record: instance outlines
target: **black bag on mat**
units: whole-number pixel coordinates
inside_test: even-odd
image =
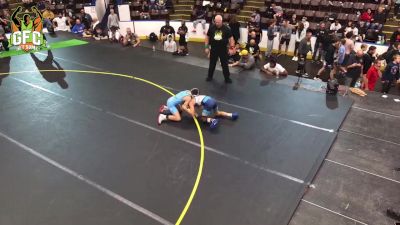
[[[338,91],[339,85],[338,81],[335,79],[330,79],[332,80],[328,80],[327,85],[326,92],[327,94],[336,95]]]

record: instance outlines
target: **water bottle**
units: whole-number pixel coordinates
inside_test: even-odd
[[[355,88],[360,88],[361,86],[361,82],[358,80],[355,85]]]

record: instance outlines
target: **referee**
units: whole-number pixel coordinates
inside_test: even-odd
[[[216,15],[214,21],[216,23],[210,26],[205,39],[205,51],[206,55],[210,54],[210,61],[208,75],[206,81],[212,81],[214,72],[218,58],[220,59],[221,65],[223,70],[223,74],[225,79],[225,83],[232,83],[228,66],[228,55],[227,46],[229,42],[229,54],[236,54],[235,46],[235,42],[231,32],[230,28],[222,23],[222,18],[220,15]]]

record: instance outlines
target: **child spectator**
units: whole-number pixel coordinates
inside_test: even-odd
[[[108,16],[107,27],[109,30],[113,27],[115,28],[119,28],[119,19],[117,13],[116,15],[114,9],[110,9],[110,15]]]
[[[194,14],[193,28],[192,32],[196,32],[197,25],[200,23],[202,24],[203,32],[205,35],[206,33],[206,19],[205,21],[206,12],[203,8],[202,6],[199,6],[195,9]]]
[[[254,39],[251,39],[249,43],[250,44],[247,44],[246,48],[249,53],[253,56],[255,60],[259,59],[260,61],[262,58],[260,53],[260,49],[258,45]]]
[[[373,66],[371,66],[366,74],[366,78],[363,85],[364,86],[364,90],[370,91],[374,91],[375,89],[375,85],[379,78],[382,77],[382,74],[380,70],[381,66],[381,61],[379,60],[375,60]]]
[[[164,43],[164,51],[170,52],[172,53],[177,51],[177,47],[176,43],[173,39],[173,38],[172,34],[168,34],[167,39]]]
[[[267,75],[272,76],[276,76],[277,78],[280,76],[287,76],[288,74],[287,70],[279,64],[277,62],[275,58],[272,58],[269,63],[265,64],[260,70],[266,74]]]
[[[85,28],[84,24],[81,23],[80,19],[76,19],[76,22],[72,29],[72,33],[77,34],[81,36],[82,36],[83,32],[84,32]]]
[[[67,18],[61,13],[59,13],[57,17],[53,19],[53,26],[56,28],[53,30],[58,31],[70,31],[70,27],[71,26],[67,25]]]

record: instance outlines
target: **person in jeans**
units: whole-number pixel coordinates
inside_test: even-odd
[[[327,34],[328,36],[328,30],[327,32],[326,26],[324,22],[320,23],[319,27],[316,31],[316,40],[314,48],[313,61],[316,62],[321,60],[321,58],[324,59],[324,53],[323,44],[325,41]],[[317,56],[318,53],[318,58]]]
[[[198,7],[195,11],[194,15],[193,28],[192,32],[196,32],[197,25],[200,23],[201,23],[203,29],[203,33],[206,34],[206,22],[205,18],[206,16],[206,12],[203,8],[202,6],[198,6]]]
[[[288,20],[286,18],[283,22],[283,24],[280,29],[280,37],[279,50],[279,54],[277,55],[281,55],[281,49],[283,44],[285,44],[285,56],[287,53],[288,48],[290,41],[292,32],[292,28],[290,25]]]
[[[385,94],[389,93],[390,89],[392,85],[395,80],[399,80],[399,71],[400,59],[400,55],[397,55],[397,54],[393,56],[393,61],[389,63],[386,67],[384,72],[382,76],[382,93]]]
[[[298,51],[298,58],[300,62],[299,62],[297,71],[295,72],[299,73],[303,73],[302,76],[307,77],[308,77],[308,75],[306,71],[305,72],[307,54],[310,52],[312,53],[312,49],[311,42],[312,33],[311,32],[307,32],[306,35],[306,37],[301,40],[299,44]]]
[[[274,38],[276,37],[275,32],[275,26],[276,22],[275,20],[271,20],[267,30],[267,34],[268,38],[267,43],[267,48],[265,54],[266,58],[269,58],[271,56],[273,48]]]
[[[301,22],[300,22],[296,31],[295,38],[295,43],[294,56],[291,60],[298,61],[297,53],[298,53],[297,51],[299,47],[300,41],[304,39],[306,35],[306,29],[304,28],[304,24]]]

